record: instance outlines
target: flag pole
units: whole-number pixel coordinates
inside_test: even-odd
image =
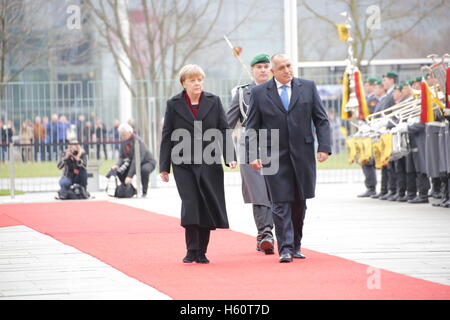
[[[244,69],[248,74],[251,80],[254,81],[252,74],[243,61],[240,56],[239,54],[240,53],[235,51],[236,49],[232,44],[228,38],[224,34],[224,38],[227,43],[232,50],[233,54],[238,60],[241,64]]]

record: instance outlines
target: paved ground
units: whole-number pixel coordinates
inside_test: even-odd
[[[307,201],[308,209],[305,223],[303,247],[338,256],[392,271],[444,284],[450,285],[450,209],[435,208],[428,204],[415,205],[368,199],[359,199],[355,197],[361,190],[361,184],[328,184],[322,183],[317,186],[317,198]],[[60,253],[65,259],[61,260],[55,251],[54,256],[49,256],[47,245],[64,246],[54,239],[32,232],[26,227],[0,228],[0,299],[8,299],[17,297],[30,298],[91,299],[125,299],[129,298],[156,299],[168,298],[151,288],[90,257],[80,253],[72,247],[60,248]],[[171,187],[151,189],[146,199],[112,199],[101,193],[95,194],[96,199],[108,200],[172,216],[179,217],[180,203],[176,189]],[[227,209],[231,228],[236,231],[254,235],[256,231],[251,211],[251,205],[243,204],[240,186],[231,186],[226,188]],[[18,197],[14,202],[42,202],[53,201],[53,193],[30,194]],[[36,239],[43,238],[42,246],[25,247],[28,240],[24,242],[19,238],[27,234]],[[51,260],[68,263],[56,270],[48,269],[44,262],[52,264]],[[45,261],[32,270],[22,264],[36,260]],[[55,273],[59,279],[59,291],[51,291],[52,287],[46,284],[54,283]],[[0,202],[9,202],[8,198],[2,198]],[[33,272],[40,277],[33,279]],[[73,277],[80,284],[74,285]]]

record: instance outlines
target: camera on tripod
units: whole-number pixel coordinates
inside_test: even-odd
[[[109,170],[105,176],[108,180],[111,176],[117,176],[117,174],[121,174],[125,172],[129,166],[130,164],[130,159],[126,158],[123,163],[117,170],[112,170],[114,169]]]

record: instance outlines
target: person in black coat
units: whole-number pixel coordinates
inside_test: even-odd
[[[72,141],[67,149],[66,149],[57,165],[58,169],[63,170],[62,176],[59,182],[61,188],[67,190],[74,184],[78,184],[86,188],[88,180],[87,165],[88,157],[86,153],[81,147],[78,141]]]
[[[317,160],[321,162],[325,161],[331,153],[330,124],[314,82],[298,78],[294,78],[292,65],[288,56],[284,54],[276,54],[271,58],[273,79],[255,87],[251,91],[251,95],[246,130],[261,133],[261,128],[269,131],[267,137],[267,157],[263,157],[262,143],[264,139],[258,134],[252,137],[248,131],[249,139],[246,147],[249,151],[249,158],[251,166],[257,170],[263,169],[270,197],[277,241],[280,258],[278,262],[291,262],[293,258],[306,258],[301,252],[301,244],[303,224],[306,210],[306,199],[315,197],[316,173],[316,165],[313,124],[318,141]],[[270,167],[278,162],[278,170],[265,170]],[[271,138],[278,132],[278,140]],[[257,148],[250,148],[255,143],[259,144]]]
[[[156,161],[142,139],[134,133],[133,129],[128,123],[124,123],[119,126],[118,130],[122,141],[119,150],[119,159],[117,163],[110,168],[117,174],[117,176],[121,182],[121,183],[130,184],[134,175],[136,174],[136,165],[135,150],[136,140],[139,144],[140,164],[141,172],[142,196],[146,198],[149,181],[149,176],[156,166]]]
[[[161,180],[165,182],[169,182],[169,174],[172,166],[179,195],[182,201],[181,216],[181,224],[185,229],[187,253],[182,262],[187,263],[209,263],[206,253],[211,231],[217,228],[229,228],[225,202],[223,169],[220,156],[223,156],[227,166],[235,169],[237,162],[233,142],[223,107],[219,97],[210,93],[203,91],[203,83],[205,75],[202,69],[196,65],[186,65],[180,70],[179,79],[185,90],[168,100],[163,125],[159,164]],[[215,133],[214,137],[207,137],[211,133]]]

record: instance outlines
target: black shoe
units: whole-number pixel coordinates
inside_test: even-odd
[[[371,197],[375,195],[376,195],[376,191],[372,189],[369,189],[367,190],[363,193],[358,195],[357,197],[360,198],[364,198]]]
[[[435,198],[433,199],[441,199],[442,197],[442,196],[441,192],[437,191],[432,192],[429,196],[429,197]]]
[[[389,191],[389,192],[379,198],[379,200],[386,200],[393,195],[395,195],[395,192],[393,192]]]
[[[400,197],[399,194],[396,193],[392,195],[387,198],[386,200],[391,201],[398,201],[396,200]]]
[[[418,196],[411,200],[408,200],[408,203],[418,204],[423,203],[429,203],[429,200],[427,196]]]
[[[266,253],[267,254],[271,254],[268,252],[272,252],[273,254],[274,244],[273,237],[267,236],[265,238],[260,241],[259,246],[260,250]]]
[[[371,198],[376,199],[378,199],[386,194],[386,192],[381,192],[376,194],[372,196],[371,197]]]
[[[197,263],[204,264],[208,264],[210,262],[207,258],[205,254],[199,254],[196,260]]]
[[[395,201],[402,202],[408,202],[406,201],[411,200],[415,197],[414,196],[412,197],[408,195],[402,195],[404,196],[400,197]]]
[[[293,259],[291,254],[287,253],[283,254],[281,254],[279,260],[280,263],[287,263],[292,262]]]
[[[193,263],[197,258],[197,251],[195,250],[188,250],[187,255],[183,258],[183,262],[186,263]]]
[[[147,196],[147,193],[143,193],[141,197],[144,198],[148,197]]]
[[[449,200],[449,198],[445,198],[440,201],[436,203],[433,203],[432,206],[437,207],[446,207],[446,204]]]
[[[446,208],[450,208],[450,200],[447,201],[441,204],[441,207]]]
[[[298,259],[306,259],[306,255],[305,257],[300,251],[297,251],[297,252],[293,254],[293,258]]]

